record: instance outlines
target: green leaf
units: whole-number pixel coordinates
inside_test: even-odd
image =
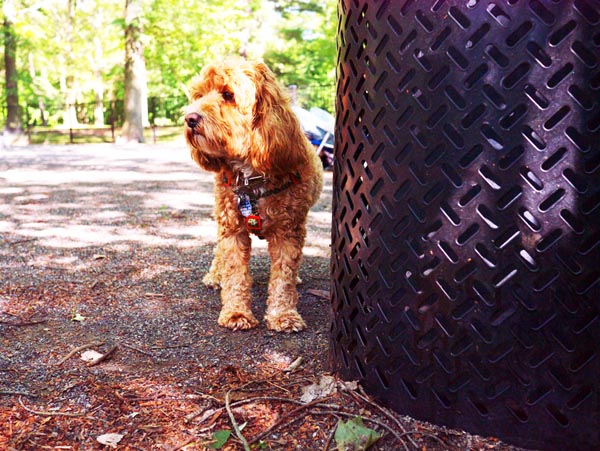
[[[212,436],[213,443],[209,445],[208,444],[209,448],[214,449],[221,449],[225,444],[231,435],[231,431],[227,430],[218,430],[220,431],[215,431]]]
[[[114,19],[110,24],[124,29],[125,27],[125,18],[116,18],[118,19]]]
[[[334,437],[338,451],[362,451],[366,450],[383,436],[374,430],[368,428],[364,425],[361,417],[355,417],[344,423],[342,420],[338,421]]]

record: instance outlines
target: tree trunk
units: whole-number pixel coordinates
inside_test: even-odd
[[[32,82],[32,87],[35,95],[37,95],[38,102],[38,106],[40,113],[41,126],[47,126],[47,123],[45,111],[44,96],[40,95],[36,87],[38,78],[37,75],[34,62],[34,57],[32,52],[29,52],[29,72]],[[37,118],[33,118],[33,124],[27,124],[30,125],[36,125]]]
[[[79,123],[78,121],[76,105],[77,99],[77,92],[75,86],[75,81],[74,76],[68,74],[65,80],[64,87],[65,109],[63,113],[63,122],[65,126],[69,128],[73,128],[77,127]]]
[[[38,105],[40,112],[40,118],[42,123],[41,125],[45,127],[48,125],[46,117],[45,109],[45,105],[43,99],[44,98],[38,97]]]
[[[96,74],[96,82],[94,86],[95,96],[94,122],[96,126],[100,127],[104,126],[104,106],[103,102],[104,96],[104,89],[103,84],[102,75],[99,70]]]
[[[94,89],[95,95],[94,122],[95,126],[100,127],[104,126],[105,122],[104,111],[104,90],[103,69],[102,64],[104,51],[103,46],[103,41],[100,35],[96,35],[94,38],[94,50],[93,57],[90,57],[90,64],[94,71],[95,79]],[[92,22],[93,26],[98,29],[98,28],[102,27],[104,17],[100,14],[97,14],[93,17]]]
[[[61,78],[60,85],[64,100],[63,122],[64,126],[70,129],[75,128],[79,125],[77,114],[77,87],[78,83],[74,74],[70,73],[69,69],[71,66],[74,55],[75,23],[75,18],[76,0],[68,0],[67,7],[67,13],[68,19],[66,23],[67,35],[67,39],[65,43],[65,64]]]
[[[125,25],[125,101],[124,109],[125,119],[122,131],[122,138],[126,141],[144,142],[143,130],[144,124],[148,122],[147,117],[147,80],[145,63],[143,55],[143,45],[141,41],[142,28],[141,23],[141,0],[126,0]]]
[[[13,24],[14,6],[11,1],[5,0],[3,5],[4,15],[3,31],[4,33],[4,52],[5,74],[6,102],[7,116],[6,121],[5,130],[9,132],[16,132],[22,130],[22,126],[19,108],[18,83],[18,75],[16,65],[17,41]]]

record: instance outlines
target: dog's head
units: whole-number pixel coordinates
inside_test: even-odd
[[[272,72],[262,63],[253,63],[239,59],[210,64],[203,68],[199,76],[193,80],[191,90],[191,103],[185,110],[185,135],[195,161],[206,170],[218,171],[233,164],[248,166],[261,173],[287,173],[299,168],[306,162],[306,139],[290,106],[290,98],[277,83]]]

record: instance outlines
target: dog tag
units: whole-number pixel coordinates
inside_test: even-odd
[[[240,194],[238,197],[238,207],[243,216],[246,217],[250,216],[252,213],[252,207],[249,196],[246,194]]]

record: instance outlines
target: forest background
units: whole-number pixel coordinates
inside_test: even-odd
[[[181,120],[181,107],[186,104],[188,84],[206,62],[233,55],[266,61],[284,85],[291,86],[299,104],[305,107],[318,107],[333,112],[335,74],[335,36],[337,24],[335,0],[212,0],[205,1],[163,0],[2,0],[4,62],[2,66],[0,124],[5,133],[44,128],[61,129],[101,128],[111,124],[124,139],[143,141],[142,127],[177,125]]]

